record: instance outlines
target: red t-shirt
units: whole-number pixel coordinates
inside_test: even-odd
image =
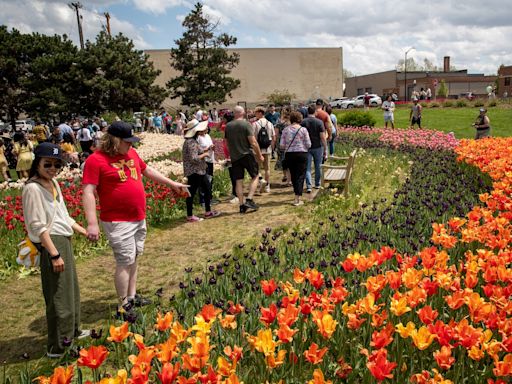
[[[134,149],[131,147],[126,155],[119,155],[111,157],[103,152],[98,151],[89,156],[86,161],[83,174],[83,185],[89,184],[96,185],[99,198],[100,208],[100,219],[107,222],[118,221],[134,222],[145,219],[146,215],[146,200],[144,187],[142,181],[142,174],[147,166]]]
[[[327,135],[327,136],[329,139],[331,135],[330,122],[330,117],[328,113],[320,109],[317,109],[315,113],[315,117],[316,117],[322,121],[324,125],[325,131]]]

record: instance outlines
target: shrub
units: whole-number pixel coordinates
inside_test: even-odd
[[[420,104],[422,108],[426,108],[430,105],[429,104],[425,102],[420,102],[422,103],[418,103]]]
[[[497,101],[495,100],[490,101],[488,102],[487,107],[496,107],[497,105]]]
[[[484,106],[484,102],[480,99],[476,99],[474,102],[474,107],[482,107]]]
[[[467,107],[467,103],[466,101],[461,99],[462,100],[457,100],[455,104],[456,107],[460,108]]]
[[[368,112],[356,111],[348,111],[350,112],[342,113],[338,114],[338,123],[343,126],[352,126],[357,127],[368,126],[372,127],[375,126],[376,122],[375,118]]]
[[[443,107],[453,107],[453,102],[449,100],[447,100],[443,102]]]
[[[440,104],[436,102],[431,102],[429,105],[430,108],[439,108],[440,106]]]

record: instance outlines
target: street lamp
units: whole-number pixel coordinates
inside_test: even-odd
[[[404,70],[404,89],[405,97],[405,101],[406,103],[408,98],[407,83],[407,56],[408,52],[416,48],[412,47],[405,51]]]

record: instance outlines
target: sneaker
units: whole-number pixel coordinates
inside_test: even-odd
[[[63,357],[65,355],[62,353],[53,353],[47,352],[46,355],[48,358],[53,359],[58,359]]]
[[[230,200],[229,201],[230,204],[239,204],[239,200],[238,197],[234,196],[236,197],[234,197]]]
[[[211,218],[219,216],[221,213],[218,211],[212,210],[212,211],[205,213],[204,217],[207,218]]]
[[[306,190],[306,194],[307,192],[308,194],[312,192],[311,186],[310,188],[309,186]]]
[[[134,305],[134,301],[132,300],[118,308],[116,312],[116,318],[118,319],[122,319],[123,321],[127,321],[131,323],[135,322],[137,318],[137,314],[133,306]]]
[[[199,222],[205,220],[202,218],[200,218],[196,216],[189,216],[191,217],[187,217],[187,222]]]
[[[259,208],[259,206],[251,199],[246,199],[246,201],[244,205],[248,207],[247,208],[255,210],[258,210]]]
[[[270,193],[270,185],[267,185],[265,188],[265,192],[268,193]]]
[[[267,184],[266,180],[261,180],[259,184],[259,190],[261,194],[265,189],[266,184]]]
[[[240,206],[239,211],[241,214],[245,214],[249,208],[244,204],[243,204],[241,205]]]
[[[291,204],[294,206],[300,206],[304,204],[305,203],[301,200],[302,201],[294,202]]]
[[[89,330],[77,330],[75,333],[75,338],[80,340],[85,338],[90,337],[91,333],[91,331]]]
[[[315,189],[323,189],[323,187],[321,186],[314,186]]]
[[[138,294],[136,294],[133,300],[130,300],[133,306],[140,307],[153,304],[152,303],[152,300],[144,297]]]

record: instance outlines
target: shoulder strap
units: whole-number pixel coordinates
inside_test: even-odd
[[[303,127],[301,126],[297,131],[293,137],[292,140],[286,149],[284,153],[286,153],[289,149],[293,143],[297,135]]]

